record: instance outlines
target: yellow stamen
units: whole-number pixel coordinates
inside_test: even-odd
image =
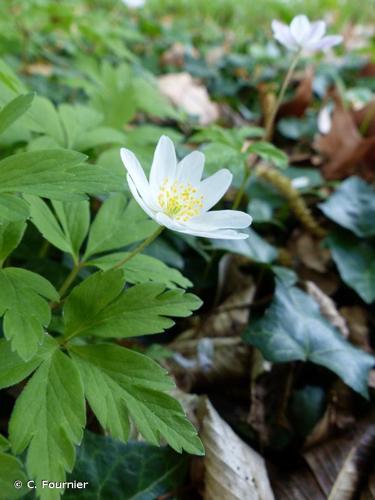
[[[170,183],[167,178],[163,180],[158,196],[158,202],[164,213],[178,221],[186,222],[190,220],[191,218],[200,214],[203,208],[203,196],[199,195],[197,189],[190,184],[180,183],[176,181]]]

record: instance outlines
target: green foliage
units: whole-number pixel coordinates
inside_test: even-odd
[[[195,429],[186,417],[179,403],[165,392],[171,389],[174,384],[166,375],[166,371],[161,368],[152,360],[140,354],[118,346],[107,344],[98,344],[85,346],[75,346],[71,345],[70,350],[81,374],[85,389],[85,393],[89,403],[100,423],[106,429],[114,436],[122,440],[127,440],[129,435],[129,414],[134,421],[138,429],[148,442],[158,445],[163,437],[171,447],[180,452],[184,449],[190,453],[197,454],[203,454],[203,448]]]
[[[21,192],[64,201],[72,201],[84,198],[85,193],[104,193],[110,191],[118,191],[122,189],[122,181],[109,172],[105,172],[101,167],[81,164],[85,159],[85,155],[67,150],[52,150],[48,151],[26,152],[10,156],[0,161],[0,193]]]
[[[3,499],[10,500],[20,498],[28,492],[26,485],[27,477],[23,468],[21,461],[15,457],[7,453],[0,452],[0,490]],[[15,481],[20,481],[24,485],[19,489],[15,488],[14,485]]]
[[[111,270],[111,271],[95,273],[74,289],[67,299],[64,309],[65,337],[69,338],[76,336],[91,336],[113,338],[118,338],[162,332],[166,329],[171,327],[175,323],[167,316],[182,317],[189,316],[192,311],[200,307],[201,301],[195,296],[178,289],[166,291],[164,285],[156,283],[143,283],[124,290],[125,278],[122,270]]]
[[[38,349],[37,354],[32,357],[29,361],[26,361],[19,356],[16,351],[12,351],[10,342],[0,338],[0,388],[5,388],[17,384],[26,378],[41,364],[44,359],[48,358],[57,346],[56,342],[51,336],[46,336],[43,343]]]
[[[353,288],[364,301],[371,304],[375,299],[375,248],[369,243],[359,240],[348,233],[338,232],[333,232],[326,240],[327,245],[331,251],[332,257],[338,268],[342,279],[349,287]]]
[[[16,221],[10,222],[4,224],[0,224],[0,262],[3,263],[10,253],[17,247],[21,240],[23,236],[24,232],[26,228],[26,223],[23,221]]]
[[[104,499],[118,496],[122,500],[129,500],[133,498],[158,498],[168,494],[172,491],[176,491],[177,487],[186,479],[188,463],[185,456],[177,454],[167,447],[158,448],[149,444],[138,442],[131,442],[125,444],[106,436],[100,436],[87,431],[81,446],[78,451],[76,466],[72,474],[68,477],[69,481],[80,481],[84,478],[89,483],[85,490],[79,491],[75,490],[67,491],[63,498],[68,500],[78,497],[84,500],[88,500],[92,498]]]
[[[83,435],[83,428],[85,424],[85,409],[83,388],[79,373],[75,365],[68,356],[57,349],[38,368],[23,390],[17,401],[10,421],[9,430],[10,439],[14,453],[20,454],[28,447],[26,462],[28,472],[40,487],[42,480],[57,481],[65,481],[66,471],[72,471],[75,459],[75,445],[80,443]],[[42,500],[55,500],[61,498],[58,490],[44,488],[40,489],[38,494]]]
[[[357,177],[350,177],[342,183],[326,202],[319,205],[325,215],[341,226],[353,232],[359,237],[369,237],[375,235],[375,226],[374,222],[375,216],[375,194],[374,190],[368,183]]]
[[[26,361],[32,358],[36,353],[43,338],[44,328],[48,326],[51,316],[51,312],[48,303],[45,299],[58,300],[59,296],[53,286],[45,279],[39,275],[26,270],[25,269],[8,267],[4,269],[0,270],[0,316],[4,317],[3,323],[4,333],[5,337],[12,342],[12,348]]]
[[[135,201],[128,201],[123,195],[119,194],[107,199],[100,209],[90,229],[87,246],[84,257],[86,259],[96,254],[120,248],[129,245],[147,237],[152,234],[157,226],[153,221],[151,221]]]
[[[178,115],[165,98],[161,96],[155,83],[149,75],[137,75],[129,64],[123,63],[116,67],[106,62],[98,66],[90,65],[89,70],[89,79],[79,82],[89,96],[92,106],[104,116],[104,125],[112,127],[119,128],[133,119],[138,111],[142,111],[154,116],[162,118],[170,117],[177,119]]]
[[[177,270],[169,267],[158,259],[147,255],[138,254],[121,266],[122,271],[123,270],[126,281],[131,284],[151,282],[157,282],[162,284],[169,288],[176,288],[177,285],[185,289],[193,284]],[[87,265],[93,265],[105,271],[109,270],[115,265],[130,255],[128,251],[108,254],[89,261]]]
[[[26,112],[30,107],[34,97],[34,94],[24,94],[26,95],[21,95],[12,100],[5,106],[1,109],[0,114],[0,134],[4,132],[8,127]]]
[[[364,396],[368,397],[367,383],[369,370],[374,366],[375,360],[372,356],[352,346],[342,336],[320,313],[318,304],[308,295],[295,287],[287,287],[279,282],[276,286],[275,295],[269,308],[263,317],[259,320],[251,322],[244,335],[244,341],[260,349],[265,358],[274,362],[284,362],[296,360],[309,361],[324,366],[337,374],[352,388]]]
[[[31,220],[44,237],[48,241],[61,250],[70,254],[76,262],[79,260],[79,251],[89,229],[90,219],[89,203],[85,200],[83,201],[70,203],[57,201],[52,202],[55,214],[42,199],[29,194],[26,198],[30,206],[30,214]]]
[[[106,144],[121,144],[124,140],[124,134],[110,127],[104,126],[102,124],[104,118],[102,114],[87,106],[63,104],[57,109],[48,101],[44,100],[44,111],[46,120],[38,131],[42,134],[29,143],[29,150],[65,148],[83,151]]]
[[[276,166],[280,168],[286,168],[288,165],[288,157],[283,151],[276,147],[272,144],[267,142],[260,141],[251,145],[247,150],[248,153],[252,153],[257,155],[265,161],[272,163]]]

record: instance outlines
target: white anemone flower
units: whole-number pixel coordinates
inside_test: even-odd
[[[134,197],[143,210],[160,225],[175,231],[186,234],[209,238],[230,239],[245,239],[249,235],[236,231],[248,227],[252,221],[251,216],[243,212],[234,210],[225,210],[209,211],[221,199],[230,186],[233,177],[229,170],[225,169],[220,170],[208,178],[201,180],[204,166],[205,155],[198,151],[192,152],[178,163],[173,142],[167,136],[162,136],[159,140],[155,152],[148,181],[144,171],[136,157],[129,149],[121,148],[121,157],[127,172],[127,179],[129,187]]]
[[[322,50],[324,51],[342,42],[343,37],[339,35],[325,36],[326,28],[326,23],[322,20],[311,23],[306,15],[299,15],[294,17],[289,26],[277,20],[272,21],[272,28],[275,40],[277,40],[288,49],[294,51],[301,51],[312,52]]]
[[[145,6],[146,0],[122,0],[123,4],[130,8],[135,9],[141,8]]]

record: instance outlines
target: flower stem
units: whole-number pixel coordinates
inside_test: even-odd
[[[120,268],[131,259],[136,255],[140,253],[148,246],[161,234],[164,229],[164,226],[158,226],[157,230],[153,233],[141,243],[123,259],[109,269],[116,269]]]
[[[269,141],[272,137],[273,129],[276,116],[283,99],[285,95],[286,90],[289,84],[301,55],[301,51],[298,51],[292,61],[286,74],[276,101],[274,106],[268,118],[263,139]]]
[[[63,283],[59,290],[60,300],[62,299],[77,276],[82,267],[82,263],[75,263],[72,269]]]
[[[300,58],[301,51],[298,51],[291,63],[286,74],[276,101],[268,119],[262,139],[268,141],[271,139],[274,125],[274,122],[279,108],[285,95],[286,90],[293,75],[293,73]],[[233,204],[232,209],[236,209],[240,206],[252,168],[255,166],[259,158],[256,156],[245,166],[243,179]]]

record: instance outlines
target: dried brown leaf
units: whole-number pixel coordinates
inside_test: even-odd
[[[205,387],[217,383],[234,383],[248,376],[250,360],[250,348],[243,343],[240,337],[211,338],[205,337],[203,338],[185,339],[178,338],[167,347],[175,353],[167,362],[169,369],[176,379],[179,387],[189,391],[193,389]]]
[[[158,77],[159,88],[162,94],[166,96],[174,105],[184,110],[190,115],[197,116],[200,124],[205,125],[215,122],[219,117],[219,109],[216,103],[212,102],[206,89],[203,85],[196,82],[189,73],[184,72],[180,73],[172,73]]]
[[[349,500],[355,497],[362,479],[368,474],[373,462],[375,447],[375,423],[372,415],[369,418],[363,421],[355,428],[348,432],[342,437],[332,440],[326,442],[320,446],[305,452],[304,457],[315,476],[321,488],[329,500]]]
[[[218,414],[207,398],[204,405],[200,436],[205,446],[206,454],[204,459],[205,475],[203,500],[273,500],[274,496],[270,484],[264,459],[255,451],[238,437],[231,428]]]
[[[329,133],[325,135],[319,135],[315,142],[315,148],[328,158],[328,161],[323,164],[322,171],[327,180],[341,179],[354,174],[359,175],[369,180],[373,178],[375,173],[374,165],[375,163],[375,137],[363,138],[358,129],[353,116],[344,106],[340,98],[335,94],[335,107],[332,116],[332,125]]]
[[[307,281],[305,285],[307,293],[318,303],[320,310],[321,314],[334,326],[340,331],[346,339],[349,335],[349,330],[345,320],[341,314],[339,313],[333,300],[327,295],[313,282]]]

